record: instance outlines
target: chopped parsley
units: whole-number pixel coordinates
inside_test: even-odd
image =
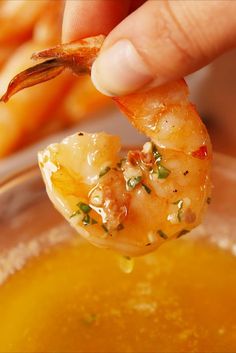
[[[169,171],[167,168],[160,164],[162,160],[162,156],[157,149],[157,147],[153,144],[152,152],[156,163],[157,165],[157,170],[154,170],[153,172],[158,174],[158,179],[164,179],[168,177],[170,173],[170,169]]]
[[[181,199],[179,200],[178,200],[172,204],[179,206],[178,207],[178,211],[177,216],[179,222],[181,222],[182,212],[183,204],[183,200]]]
[[[157,148],[154,144],[152,149],[154,158],[157,163],[160,163],[162,159],[162,155],[158,152]]]
[[[149,194],[151,193],[151,190],[146,184],[142,183],[142,185],[145,191]]]
[[[86,226],[87,225],[91,225],[99,223],[89,215],[89,214],[92,209],[89,205],[83,202],[79,202],[77,205],[79,209],[77,211],[73,212],[71,216],[69,217],[71,218],[82,213],[83,215],[82,223]]]
[[[81,213],[78,209],[77,211],[73,212],[70,217],[70,218],[74,218],[73,217],[80,214]]]
[[[111,168],[108,166],[106,167],[102,170],[101,171],[99,174],[99,177],[101,177],[108,173],[109,172]]]
[[[168,239],[168,238],[167,234],[162,231],[163,230],[158,230],[157,232],[161,238],[162,237],[164,239]]]
[[[168,177],[170,173],[170,170],[169,170],[163,166],[162,165],[158,165],[158,171],[157,169],[158,179],[164,179]]]
[[[86,214],[82,220],[82,221],[85,226],[90,224],[94,225],[92,224],[97,224],[98,222],[94,219],[89,216],[89,214]]]
[[[84,225],[86,225],[90,224],[91,218],[88,214],[86,214],[83,219],[82,221]]]
[[[136,176],[138,177],[133,177],[129,179],[128,178],[127,185],[127,189],[130,190],[134,189],[141,181],[142,180],[142,176]]]
[[[82,202],[79,202],[77,205],[83,213],[87,214],[88,213],[91,211],[91,207],[87,204]]]

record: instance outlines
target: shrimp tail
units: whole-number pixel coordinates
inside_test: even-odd
[[[87,38],[76,41],[70,43],[57,45],[51,48],[47,49],[37,52],[32,55],[32,59],[36,60],[40,59],[59,58],[63,58],[68,60],[69,57],[78,57],[86,59],[86,57],[88,62],[90,58],[94,59],[99,51],[106,36],[100,35],[99,36]]]
[[[52,79],[59,75],[65,68],[64,63],[55,59],[51,59],[27,69],[22,72],[14,77],[10,82],[7,89],[6,93],[1,97],[0,101],[7,102],[11,96],[20,91],[24,89]]]
[[[23,89],[52,79],[62,73],[65,68],[70,68],[76,75],[89,74],[91,70],[91,67],[99,52],[105,38],[102,34],[98,36],[84,39],[67,44],[62,44],[33,54],[31,59],[38,60],[46,59],[46,61],[36,65],[22,72],[14,77],[11,81],[6,92],[0,100],[0,101],[7,102],[11,96]]]

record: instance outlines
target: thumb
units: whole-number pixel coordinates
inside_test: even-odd
[[[236,1],[220,1],[161,1],[149,0],[115,27],[106,39],[100,55],[94,63],[92,69],[92,80],[97,89],[108,95],[124,95],[147,86],[157,86],[186,75],[198,69],[211,61],[215,57],[236,45]]]

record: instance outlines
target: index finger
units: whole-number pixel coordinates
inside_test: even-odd
[[[130,6],[131,0],[95,0],[67,0],[65,6],[63,22],[62,37],[62,42],[69,42],[78,39],[93,36],[100,34],[107,34],[128,14]]]

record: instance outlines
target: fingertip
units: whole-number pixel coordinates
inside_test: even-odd
[[[108,48],[102,51],[94,63],[92,69],[91,78],[96,88],[102,93],[109,96],[120,96],[131,93],[138,90],[151,81],[153,78],[152,74],[146,64],[142,59],[131,42],[124,39],[118,41]]]
[[[67,0],[65,5],[62,29],[62,42],[70,42],[78,39],[102,34],[106,35],[128,14],[129,8],[130,0],[124,0],[120,1],[114,0],[97,0],[93,1],[79,0]]]
[[[113,97],[115,95],[111,92],[105,87],[104,86],[100,79],[100,74],[98,68],[96,64],[96,62],[94,62],[94,63],[91,70],[91,80],[96,89],[101,93],[109,97]]]
[[[76,1],[66,1],[64,11],[62,29],[62,42],[64,43],[74,41],[78,36],[79,29],[78,26],[78,21],[79,3]]]

